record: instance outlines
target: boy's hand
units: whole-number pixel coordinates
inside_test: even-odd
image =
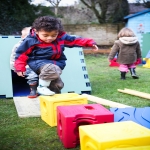
[[[98,49],[97,45],[93,45],[92,47],[92,51],[98,51]]]
[[[25,77],[25,72],[17,72],[17,75],[23,77]]]

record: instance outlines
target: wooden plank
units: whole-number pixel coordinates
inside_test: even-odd
[[[39,98],[33,98],[33,99],[26,97],[14,97],[13,100],[14,98],[14,102],[17,112],[17,113],[20,118],[29,117],[38,117],[42,116],[40,114],[40,105]]]
[[[86,96],[89,101],[95,102],[103,105],[113,107],[120,108],[133,107],[131,106],[130,106],[119,103],[104,99],[94,96],[86,94],[81,94],[85,96]]]
[[[118,91],[124,93],[136,96],[147,99],[150,99],[150,94],[142,92],[140,92],[135,90],[127,89],[125,88],[124,90],[118,89]]]
[[[90,49],[84,49],[83,52],[85,54],[109,54],[111,50],[109,49],[100,49],[96,52],[94,52]]]

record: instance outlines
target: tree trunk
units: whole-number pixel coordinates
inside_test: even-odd
[[[55,14],[57,17],[58,13],[58,5],[55,5]]]

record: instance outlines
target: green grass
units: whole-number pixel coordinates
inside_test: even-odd
[[[120,80],[120,73],[117,67],[109,67],[109,62],[107,61],[107,57],[103,55],[95,55],[97,56],[92,55],[88,55],[84,58],[86,58],[86,62],[89,76],[92,88],[92,95],[93,95],[106,99],[114,101],[120,103],[128,105],[135,107],[143,107],[150,106],[150,100],[122,93],[118,92],[117,89],[122,89],[126,88],[135,90],[147,93],[150,93],[150,86],[149,88],[150,79],[149,74],[150,76],[150,69],[146,68],[141,67],[143,66],[138,66],[136,69],[137,74],[139,77],[139,79],[133,79],[130,74],[131,73],[127,73],[126,78],[126,80]]]
[[[0,150],[67,150],[63,146],[58,137],[56,133],[56,127],[51,127],[41,120],[41,118],[19,118],[16,111],[13,100],[11,99],[1,99],[0,102]],[[118,92],[117,89],[122,89],[127,88],[132,89],[143,92],[150,93],[150,89],[149,85],[150,81],[150,69],[144,68],[142,66],[138,66],[136,70],[140,78],[138,80],[132,79],[131,75],[128,72],[126,81],[120,80],[120,73],[117,67],[109,67],[109,63],[106,56],[102,55],[86,55],[85,58],[87,68],[92,88],[92,95],[117,102],[135,107],[145,107],[150,106],[150,100]],[[71,150],[79,150],[80,146],[76,147]]]

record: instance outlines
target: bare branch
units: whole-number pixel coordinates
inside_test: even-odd
[[[45,0],[49,2],[54,6],[58,6],[61,0]]]
[[[116,0],[80,0],[83,4],[93,11],[99,22],[100,23],[104,23],[108,21],[113,21],[117,20],[118,21],[122,21],[123,17],[124,15],[128,15],[125,13],[128,12],[128,1],[126,0],[117,0],[117,3]],[[125,6],[126,9],[124,9],[124,4]],[[110,16],[106,15],[109,14]],[[116,8],[117,7],[119,8]],[[120,11],[117,11],[118,10]]]
[[[81,2],[89,8],[91,9],[91,7],[88,3],[83,0],[80,0]]]
[[[49,2],[50,2],[51,5],[55,7],[55,15],[57,15],[58,11],[58,7],[61,0],[45,0]]]

